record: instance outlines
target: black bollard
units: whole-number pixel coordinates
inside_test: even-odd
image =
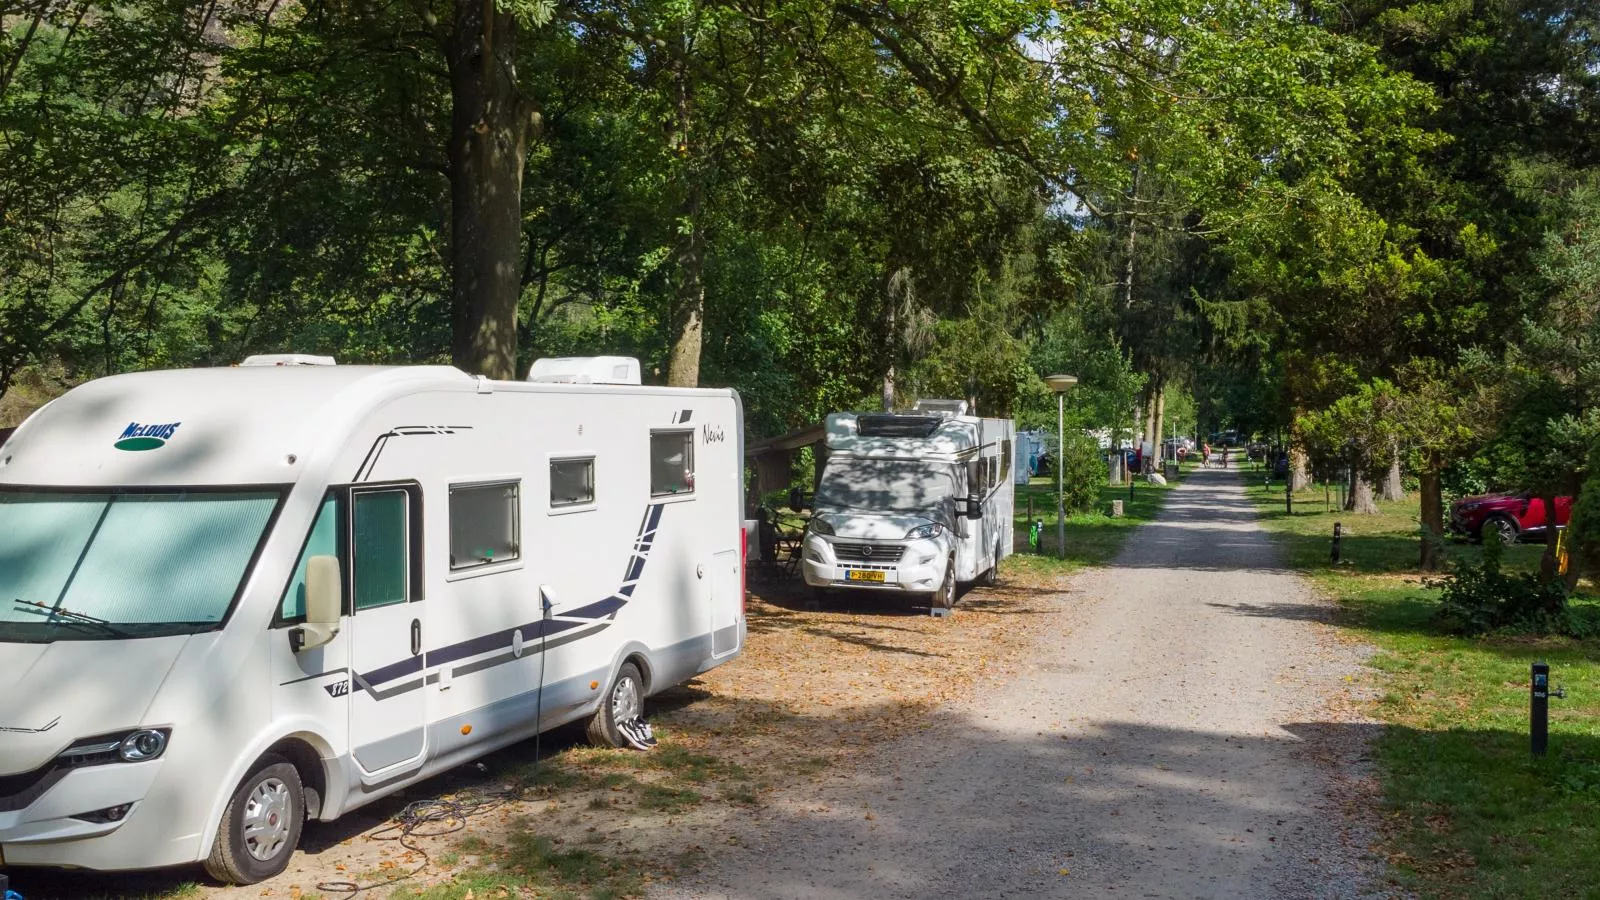
[[[1341,563],[1342,553],[1341,545],[1342,541],[1342,523],[1336,522],[1333,529],[1333,534],[1331,548],[1331,560],[1333,564],[1337,564]]]
[[[1532,755],[1537,757],[1546,755],[1548,740],[1548,708],[1549,692],[1548,688],[1549,666],[1543,662],[1534,662],[1532,666],[1530,712],[1530,747]]]

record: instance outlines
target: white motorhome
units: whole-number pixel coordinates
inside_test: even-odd
[[[892,591],[928,597],[932,606],[948,609],[955,604],[958,582],[995,581],[1001,560],[1012,554],[1015,487],[1011,475],[1016,427],[1011,420],[967,416],[965,401],[922,401],[908,413],[833,413],[826,419],[826,460],[817,488],[812,519],[804,541],[803,576],[808,585],[819,590],[842,588]]]
[[[527,382],[495,382],[448,367],[340,367],[312,357],[267,357],[237,367],[124,375],[85,383],[33,414],[0,449],[0,865],[138,869],[202,861],[216,878],[245,884],[275,875],[288,863],[306,819],[330,820],[430,775],[562,723],[588,718],[596,741],[620,745],[649,695],[735,657],[744,645],[742,407],[734,391],[640,387],[637,362],[623,358],[540,361]]]

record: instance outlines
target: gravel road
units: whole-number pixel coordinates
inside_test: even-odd
[[[657,888],[658,898],[1111,897],[1332,898],[1382,896],[1381,868],[1368,854],[1371,783],[1360,761],[1372,726],[1347,710],[1364,649],[1340,639],[1325,621],[1326,609],[1297,575],[1285,570],[1244,495],[1239,473],[1202,469],[1172,493],[1160,518],[1136,532],[1113,566],[1082,573],[1051,610],[1059,625],[1045,630],[1031,664],[1005,682],[988,686],[969,705],[941,708],[913,735],[862,751],[855,764],[819,782],[785,791],[764,806],[694,879]]]

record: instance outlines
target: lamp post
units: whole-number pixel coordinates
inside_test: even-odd
[[[1058,451],[1057,455],[1058,489],[1057,522],[1058,540],[1057,545],[1058,559],[1064,559],[1065,548],[1064,521],[1064,393],[1077,384],[1078,378],[1070,375],[1051,375],[1044,378],[1046,383],[1058,398]]]

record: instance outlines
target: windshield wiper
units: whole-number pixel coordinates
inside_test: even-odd
[[[107,620],[57,606],[53,607],[37,601],[29,601],[14,597],[14,603],[25,610],[31,612],[36,611],[45,616],[50,621],[65,625],[98,628],[105,633],[124,638],[133,637],[130,633],[112,624]]]

